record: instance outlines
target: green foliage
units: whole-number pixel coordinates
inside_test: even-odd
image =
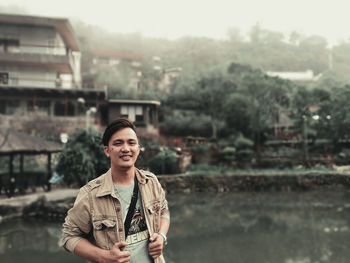
[[[151,158],[149,162],[150,171],[156,174],[171,174],[176,172],[177,168],[177,160],[176,153],[172,151],[168,150],[164,150],[166,151],[161,151],[159,152]]]
[[[234,144],[237,149],[238,150],[250,148],[252,148],[254,144],[253,141],[247,138],[246,139],[243,135],[239,135],[241,136],[238,136],[234,143]]]
[[[206,163],[202,163],[198,164],[192,164],[188,166],[186,170],[186,174],[194,176],[197,175],[203,176],[204,175],[210,176],[211,175],[222,175],[228,172],[229,170],[227,166],[225,165],[214,165]]]
[[[348,148],[344,148],[335,156],[335,160],[336,165],[349,165],[350,163],[350,149]]]
[[[251,161],[252,157],[254,152],[252,148],[254,144],[253,141],[247,138],[246,138],[242,135],[241,135],[237,137],[234,143],[234,145],[236,149],[236,157],[237,161],[242,162],[247,162]]]
[[[88,51],[95,49],[139,54],[145,57],[138,69],[131,69],[126,65],[116,65],[93,76],[89,75],[90,65],[84,61],[82,67],[84,79],[107,82],[110,96],[121,98],[137,98],[158,99],[162,101],[160,112],[161,130],[165,135],[217,137],[235,135],[240,133],[254,142],[258,152],[264,141],[266,133],[272,136],[271,129],[280,119],[281,113],[285,114],[290,129],[295,134],[300,134],[306,147],[306,140],[311,138],[314,142],[320,139],[330,139],[330,146],[339,147],[340,142],[350,140],[350,103],[350,87],[343,84],[350,80],[350,43],[344,42],[329,49],[326,40],[319,36],[307,36],[293,31],[287,38],[279,32],[264,29],[258,24],[253,27],[248,36],[244,36],[236,29],[232,29],[228,32],[229,40],[223,41],[200,37],[185,37],[177,40],[153,39],[137,34],[111,34],[103,30],[75,22],[75,26],[83,52],[82,60],[90,61]],[[318,81],[299,86],[289,81],[265,76],[263,72],[270,71],[304,71],[311,70],[320,77]],[[180,75],[173,84],[170,94],[161,94],[157,89],[157,85],[162,78],[162,71],[155,71],[152,58],[155,54],[162,59],[156,64],[163,69],[180,66],[183,70]],[[139,69],[143,73],[139,81],[141,87],[140,92],[127,88],[131,79]],[[244,148],[245,155],[250,155],[251,148]],[[319,106],[317,111],[310,110],[310,106]],[[319,120],[311,118],[315,115],[319,115]]]
[[[234,162],[236,158],[235,154],[236,156],[236,148],[234,147],[225,147],[222,152],[223,153],[223,157],[225,161],[229,164],[232,164],[233,160]]]
[[[195,145],[189,146],[189,148],[192,153],[199,154],[208,154],[210,150],[210,146],[207,144],[199,144]]]
[[[100,175],[108,169],[109,165],[109,161],[103,152],[103,148],[101,140],[101,134],[91,129],[87,130],[79,130],[71,134],[68,142],[65,146],[63,150],[58,156],[57,164],[55,168],[56,172],[61,175],[64,175],[64,179],[67,184],[76,184],[81,186],[90,180]]]
[[[199,114],[194,111],[180,111],[179,110],[170,112],[164,116],[164,120],[161,126],[164,133],[168,135],[183,136],[210,136],[210,132],[211,126],[210,121],[210,117],[204,114]]]

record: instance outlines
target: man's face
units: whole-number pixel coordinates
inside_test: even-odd
[[[127,169],[133,167],[136,161],[140,151],[140,148],[136,134],[131,128],[123,128],[112,135],[107,146],[104,147],[105,154],[109,157],[111,161],[111,165],[117,168],[122,168]]]

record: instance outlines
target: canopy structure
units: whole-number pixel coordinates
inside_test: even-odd
[[[29,183],[30,180],[34,187],[39,185],[45,186],[47,191],[51,189],[49,179],[52,173],[51,164],[51,159],[52,153],[58,152],[62,150],[62,146],[57,143],[48,141],[22,132],[14,131],[10,129],[2,129],[0,132],[0,155],[5,156],[3,155],[9,156],[9,169],[8,173],[2,174],[0,176],[0,194],[3,188],[8,196],[12,196],[14,193],[16,188],[20,190],[25,190]],[[24,155],[32,155],[35,154],[47,154],[47,173],[32,173],[24,172]],[[20,156],[20,166],[19,173],[15,174],[13,167],[13,162],[15,154]]]

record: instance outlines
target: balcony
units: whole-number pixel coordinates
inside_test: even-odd
[[[6,79],[6,81],[1,81],[1,75],[0,78],[0,87],[17,87],[44,88],[46,89],[51,88],[66,89],[70,89],[74,88],[74,83],[70,80],[65,80],[54,78],[56,79],[35,78],[19,78],[15,77]]]
[[[72,54],[70,50],[66,50],[65,46],[31,45],[19,44],[19,41],[10,41],[4,42],[0,42],[0,65],[5,63],[8,65],[22,66],[35,67],[42,67],[54,69],[62,74],[73,74],[74,68],[74,59]]]
[[[68,56],[54,55],[45,54],[13,53],[1,53],[0,58],[0,64],[3,64],[19,66],[38,67],[42,67],[51,68],[56,70],[62,74],[73,74],[73,59],[70,53]]]

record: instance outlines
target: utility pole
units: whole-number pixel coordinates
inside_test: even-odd
[[[307,129],[307,116],[303,115],[302,118],[302,142],[304,157],[304,162],[307,168],[308,167],[310,166],[309,161],[308,146]]]

